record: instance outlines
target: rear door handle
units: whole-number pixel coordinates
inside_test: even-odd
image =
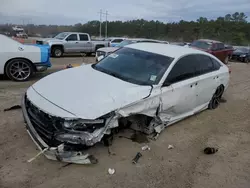
[[[80,42],[75,42],[78,43]]]

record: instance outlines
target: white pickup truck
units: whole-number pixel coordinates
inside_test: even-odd
[[[42,44],[49,45],[51,49],[51,53],[52,57],[59,57],[63,56],[64,53],[84,53],[88,56],[97,51],[97,49],[108,46],[108,42],[106,41],[92,41],[89,35],[90,34],[85,33],[71,32],[62,32],[57,35],[53,38],[48,38],[41,40],[36,40],[37,45],[38,44]]]

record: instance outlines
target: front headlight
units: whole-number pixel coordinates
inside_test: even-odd
[[[242,54],[242,55],[239,56],[241,57],[246,57],[246,54]]]
[[[104,124],[105,122],[105,120],[104,119],[90,120],[86,120],[78,119],[76,120],[65,120],[63,124],[64,127],[67,128],[71,128],[69,129],[75,128],[73,129],[82,128],[86,128],[92,125],[100,124]]]

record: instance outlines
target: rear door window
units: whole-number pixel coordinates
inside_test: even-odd
[[[80,41],[88,41],[89,40],[88,35],[84,34],[79,34],[80,38]]]
[[[195,55],[196,59],[196,69],[197,75],[200,75],[208,73],[214,71],[215,69],[214,65],[210,57],[206,56],[207,55],[203,55],[197,54],[199,55]]]

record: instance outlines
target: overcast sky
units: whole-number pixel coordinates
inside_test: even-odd
[[[41,24],[66,24],[64,25],[79,23],[84,23],[91,20],[99,20],[100,15],[98,13],[101,9],[104,11],[108,10],[108,20],[125,20],[136,19],[159,20],[165,22],[184,20],[195,20],[201,16],[213,19],[217,17],[226,15],[228,13],[243,12],[250,17],[250,0],[59,0],[0,0],[0,23],[12,22],[18,24],[26,23]],[[103,19],[105,19],[105,15],[103,15]]]

